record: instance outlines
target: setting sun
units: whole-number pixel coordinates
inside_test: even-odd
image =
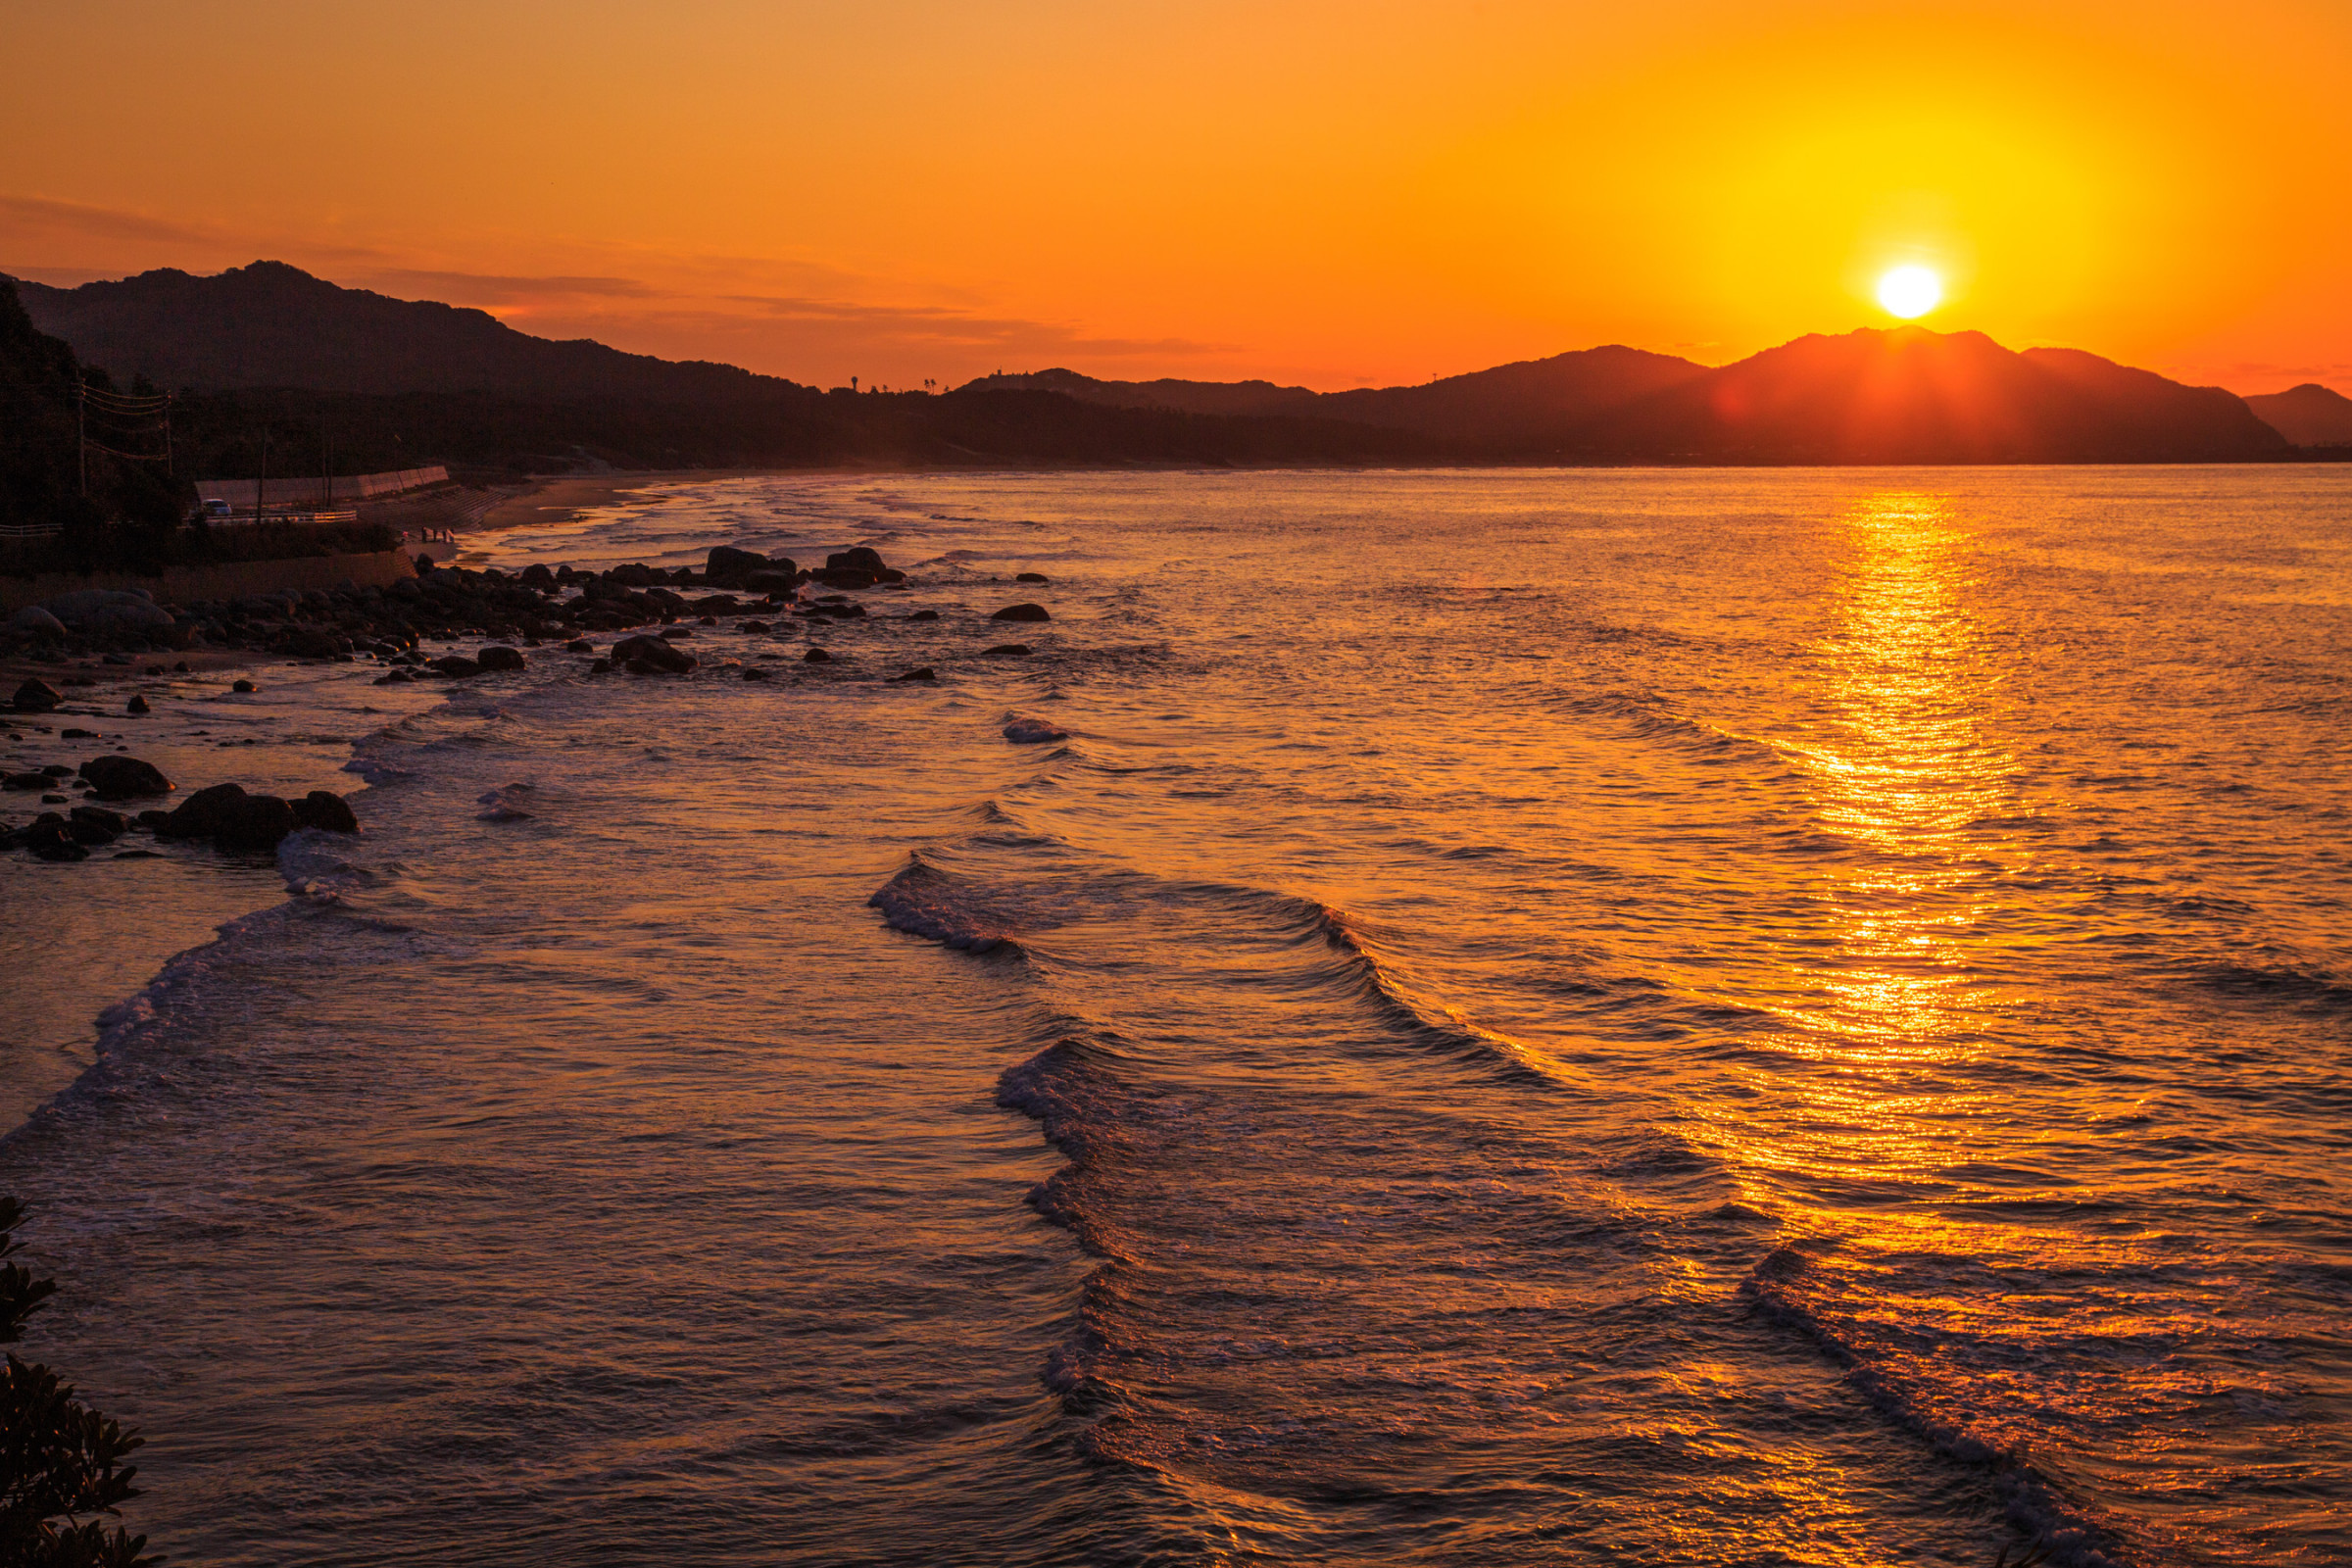
[[[1923,316],[1936,308],[1942,298],[1942,282],[1935,271],[1922,266],[1909,265],[1891,269],[1880,278],[1876,296],[1884,309],[1893,316],[1907,319]]]

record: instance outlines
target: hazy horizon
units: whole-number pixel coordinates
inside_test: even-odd
[[[2220,29],[2187,5],[1871,9],[1823,0],[1756,16],[1724,0],[1686,0],[1634,15],[1510,2],[1465,18],[1407,7],[1205,6],[1163,16],[1027,3],[969,10],[924,3],[841,13],[730,4],[545,16],[520,6],[168,10],[103,3],[18,18],[24,57],[44,62],[1,115],[21,155],[0,195],[10,267],[60,283],[170,265],[204,273],[270,255],[349,285],[482,308],[527,332],[825,382],[961,380],[999,368],[1063,366],[1104,378],[1264,379],[1324,389],[1407,384],[1589,344],[1623,343],[1719,365],[1801,334],[1874,323],[1871,279],[1904,261],[1935,266],[1950,292],[1928,325],[1980,328],[2013,348],[2062,343],[2193,383],[2258,393],[2352,375],[2352,310],[2341,282],[2352,216],[2314,195],[2352,145],[2331,105],[2352,65],[2352,14],[2306,0],[2263,0]]]

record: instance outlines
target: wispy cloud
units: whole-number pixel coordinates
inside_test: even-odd
[[[1124,336],[1091,330],[1083,324],[998,313],[969,291],[917,279],[877,276],[813,257],[662,253],[629,246],[574,244],[554,248],[521,236],[486,236],[476,250],[483,259],[566,261],[572,270],[476,270],[445,243],[410,251],[305,234],[270,236],[209,220],[182,220],[40,196],[0,194],[0,271],[65,286],[170,265],[207,272],[264,258],[287,261],[346,286],[482,309],[522,330],[551,337],[591,337],[637,352],[728,362],[804,380],[959,378],[993,368],[1036,368],[1068,362],[1108,369],[1199,361],[1238,353],[1234,345],[1176,336]]]
[[[453,304],[479,306],[531,303],[554,298],[652,298],[662,292],[642,281],[620,277],[569,275],[516,275],[393,268],[356,274],[345,281],[409,298],[425,298]]]

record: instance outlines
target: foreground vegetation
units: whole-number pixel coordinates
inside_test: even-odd
[[[145,1440],[74,1399],[74,1390],[44,1365],[23,1361],[12,1351],[0,1376],[0,1563],[26,1568],[148,1568],[165,1560],[145,1553],[146,1539],[107,1520],[136,1494],[135,1467],[125,1462]],[[36,1278],[19,1262],[0,1264],[0,1345],[20,1342],[25,1321],[57,1290],[54,1280]],[[0,1198],[0,1258],[9,1258],[21,1249],[13,1234],[24,1215],[15,1198]]]

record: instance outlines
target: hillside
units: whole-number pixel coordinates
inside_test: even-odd
[[[2280,393],[2254,396],[2243,399],[2261,419],[2295,445],[2303,447],[2352,446],[2352,400],[2319,383],[2306,383]]]
[[[1618,461],[1843,465],[1913,464],[2209,462],[2286,456],[2287,443],[2230,392],[2193,388],[2075,350],[2010,351],[1983,334],[1903,327],[1803,337],[1652,395],[1597,421],[1579,436],[1579,453]]]
[[[1543,456],[1610,411],[1708,372],[1693,362],[1615,345],[1512,364],[1417,385],[1325,393],[1260,381],[1223,383],[1175,380],[1133,382],[1096,380],[1066,369],[981,378],[968,388],[1043,390],[1117,407],[1173,409],[1218,415],[1306,415],[1408,431],[1440,441],[1466,457]]]
[[[84,361],[174,388],[292,387],[345,393],[479,392],[525,398],[602,396],[673,402],[732,398],[794,388],[792,383],[726,366],[628,354],[589,340],[552,341],[515,331],[484,312],[339,287],[282,263],[263,261],[207,277],[168,269],[68,289],[19,282],[25,310],[39,330],[71,342]]]
[[[1063,369],[983,378],[943,396],[829,392],[717,364],[665,362],[583,340],[553,342],[514,330],[481,312],[342,288],[279,263],[260,262],[207,278],[166,270],[70,289],[21,285],[31,322],[116,373],[202,391],[180,407],[193,464],[224,477],[253,472],[265,431],[280,464],[309,472],[332,457],[345,471],[441,462],[511,470],[560,468],[591,457],[621,466],[1383,463],[1927,464],[2233,461],[2295,457],[2287,439],[2228,391],[2189,387],[2075,350],[2010,351],[1980,333],[1902,328],[1808,336],[1718,368],[1617,345],[1579,351],[1407,386],[1324,393],[1267,382],[1102,381]],[[2327,431],[2345,400],[2315,386],[2262,401],[2298,432]]]
[[[81,382],[108,393],[116,386],[103,371],[85,371],[68,343],[36,331],[9,281],[0,278],[0,527],[64,525],[74,529],[121,518],[160,526],[176,520],[185,487],[170,478],[161,465],[120,460],[101,450],[88,453],[86,496],[75,406]],[[94,438],[122,444],[126,451],[151,443],[144,430],[150,421],[110,416],[102,408],[91,416]]]

